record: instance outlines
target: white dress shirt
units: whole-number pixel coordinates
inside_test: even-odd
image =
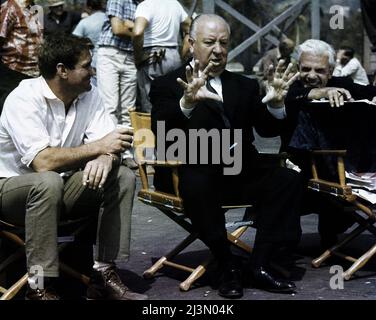
[[[355,83],[363,85],[368,85],[369,81],[365,70],[362,66],[358,59],[354,57],[344,66],[343,66],[339,63],[338,62],[333,72],[333,76],[344,77],[351,76],[351,77]]]
[[[64,103],[53,93],[43,77],[21,81],[19,85],[6,99],[0,120],[0,177],[10,177],[34,172],[30,165],[38,153],[48,147],[75,147],[100,139],[115,129],[115,125],[105,110],[96,88],[92,87],[91,91],[83,93],[76,98],[66,114]]]

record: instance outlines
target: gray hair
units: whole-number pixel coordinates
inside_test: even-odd
[[[218,15],[214,14],[202,14],[200,15],[199,15],[192,20],[189,32],[189,36],[193,39],[196,39],[196,36],[197,26],[201,20],[205,19],[210,20],[216,20],[214,19],[221,21],[227,27],[229,35],[231,34],[231,30],[229,25],[225,19]]]
[[[327,55],[329,59],[329,66],[334,67],[336,63],[335,58],[335,51],[332,46],[325,42],[321,40],[312,39],[308,39],[300,45],[298,46],[297,51],[297,57],[299,62],[301,56],[303,52],[306,52],[311,53],[317,55]]]

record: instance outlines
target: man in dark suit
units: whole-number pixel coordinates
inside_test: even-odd
[[[350,77],[333,77],[332,74],[336,63],[335,58],[335,51],[329,44],[321,40],[310,39],[299,45],[297,49],[300,79],[292,84],[289,89],[285,100],[286,106],[287,118],[286,125],[282,137],[282,149],[285,150],[289,143],[298,121],[298,116],[301,109],[312,100],[328,99],[331,107],[339,107],[344,105],[344,101],[349,100],[367,99],[376,101],[376,87],[369,85],[361,85],[354,83]]]
[[[253,286],[275,292],[292,292],[296,289],[293,282],[278,279],[270,272],[269,265],[277,249],[281,246],[295,245],[299,240],[301,232],[298,210],[303,185],[299,173],[285,168],[265,168],[253,144],[252,126],[263,136],[277,136],[284,121],[284,110],[283,101],[289,85],[294,81],[297,75],[290,73],[291,65],[282,75],[281,71],[282,63],[277,68],[276,75],[268,87],[268,92],[263,101],[269,105],[261,104],[257,82],[225,70],[230,39],[230,28],[224,19],[216,15],[205,15],[198,16],[192,23],[190,33],[190,49],[194,59],[185,66],[169,74],[155,80],[152,84],[150,95],[152,106],[152,128],[158,139],[166,140],[158,129],[158,122],[163,121],[166,131],[178,128],[185,130],[188,137],[187,163],[179,170],[180,182],[179,188],[184,201],[185,212],[190,218],[202,241],[208,246],[218,262],[222,272],[219,288],[219,295],[229,298],[240,298],[243,293],[238,264],[231,251],[226,235],[224,211],[220,207],[226,203],[253,202],[257,211],[257,233],[255,241],[250,272]],[[196,129],[201,129],[221,133],[219,142],[212,138],[205,149],[188,135]],[[230,151],[241,170],[234,170],[231,175],[226,174],[226,160],[215,162],[214,150],[221,149],[223,156]],[[201,150],[198,159],[205,155],[209,158],[208,162],[192,163],[191,159],[193,147]],[[160,172],[156,172],[154,183],[158,188],[168,187]],[[231,141],[231,147],[226,146],[225,141]]]
[[[306,113],[300,113],[301,110],[306,109],[309,103],[313,100],[327,99],[332,107],[336,108],[343,106],[345,101],[364,99],[375,100],[376,88],[370,85],[361,85],[354,83],[350,77],[333,77],[332,75],[335,65],[335,51],[329,44],[320,40],[310,39],[299,45],[297,49],[300,78],[290,86],[285,100],[287,117],[281,138],[283,151],[288,150],[292,161],[302,169],[302,174],[308,179],[311,174],[309,153],[303,149],[299,135],[307,136],[310,128],[304,128],[311,125]],[[352,216],[334,201],[315,192],[306,192],[305,196],[303,213],[315,212],[319,214],[319,224],[318,228],[321,238],[322,247],[326,249],[337,243],[337,234],[344,232],[354,223]],[[361,143],[367,144],[367,141],[354,141],[358,148]],[[299,123],[299,134],[295,130]],[[331,174],[328,170],[325,174]]]

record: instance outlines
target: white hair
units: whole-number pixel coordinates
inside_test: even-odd
[[[297,51],[297,57],[299,62],[301,56],[303,52],[310,53],[316,55],[327,55],[329,59],[329,66],[334,67],[336,62],[335,61],[335,51],[332,46],[325,42],[321,40],[313,39],[309,39],[304,42],[300,45],[298,46]]]
[[[198,25],[201,20],[216,20],[214,19],[221,21],[227,28],[229,36],[231,34],[231,30],[229,25],[225,19],[218,15],[214,14],[201,14],[194,18],[192,22],[190,27],[189,36],[194,39],[196,38],[197,25]]]

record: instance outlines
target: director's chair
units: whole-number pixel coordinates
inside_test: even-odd
[[[359,197],[347,183],[345,171],[352,172],[376,172],[376,146],[374,137],[376,132],[376,127],[374,123],[376,112],[375,107],[362,103],[347,103],[339,108],[331,108],[328,103],[311,104],[299,114],[299,122],[290,144],[293,148],[311,150],[311,161],[310,166],[312,177],[308,183],[308,189],[333,197],[355,219],[356,227],[342,239],[318,257],[312,260],[312,267],[318,267],[330,257],[334,255],[349,261],[352,265],[343,273],[344,279],[349,280],[354,273],[367,263],[376,252],[376,243],[359,257],[353,257],[343,253],[343,248],[364,232],[368,231],[376,237],[376,229],[374,225],[376,221],[376,212],[374,206],[369,202]]]
[[[23,240],[24,232],[24,227],[14,225],[1,220],[0,221],[0,240],[4,240],[9,241],[17,246],[18,249],[5,258],[0,264],[0,274],[4,273],[5,275],[4,280],[7,280],[6,275],[13,265],[18,262],[25,256],[24,239]],[[63,230],[69,229],[69,233],[66,233],[62,236],[58,237],[58,250],[60,254],[69,244],[75,241],[76,237],[80,235],[89,226],[91,222],[88,217],[64,221],[59,224],[59,233]],[[7,288],[0,286],[0,300],[9,300],[16,296],[19,291],[27,284],[28,275],[27,271],[23,276],[18,279]],[[59,265],[61,271],[70,276],[81,281],[84,285],[88,285],[90,279],[85,275],[80,273],[60,260]]]
[[[344,157],[346,154],[346,150],[321,150],[312,152],[313,159],[312,164],[312,173],[313,177],[309,182],[308,186],[311,190],[324,193],[329,194],[337,198],[349,207],[351,213],[355,219],[358,226],[354,229],[341,240],[312,261],[312,265],[317,268],[330,257],[334,255],[350,262],[351,266],[343,273],[344,280],[349,280],[354,273],[362,267],[373,257],[376,252],[376,243],[358,258],[349,255],[341,253],[341,249],[365,231],[368,231],[376,237],[376,228],[374,225],[376,221],[376,214],[375,207],[370,203],[358,197],[353,191],[352,187],[346,183]],[[318,172],[319,170],[316,164],[315,158],[324,155],[337,156],[338,181],[329,181],[325,179],[321,179]]]
[[[174,262],[174,258],[198,238],[197,233],[193,230],[192,225],[189,219],[184,213],[184,204],[179,192],[179,187],[178,167],[182,164],[178,161],[161,161],[153,160],[153,153],[155,145],[155,137],[151,130],[151,119],[150,114],[132,111],[130,114],[132,126],[135,130],[134,139],[134,146],[138,164],[142,187],[138,194],[138,199],[144,203],[158,209],[168,217],[174,221],[189,233],[178,245],[162,257],[143,273],[144,278],[152,278],[162,267],[167,266],[187,272],[189,275],[179,286],[180,290],[184,291],[188,291],[196,280],[200,278],[206,271],[209,264],[213,258],[208,258],[196,267],[191,267]],[[169,193],[157,190],[149,184],[146,170],[147,166],[169,168],[171,171],[171,176],[173,188],[173,192]],[[240,239],[247,229],[254,224],[253,217],[248,217],[246,213],[242,221],[228,222],[226,228],[235,228],[234,232],[227,232],[227,238],[233,245],[248,253],[251,253],[251,247]],[[244,208],[251,208],[252,204],[229,204],[221,207],[225,210]],[[265,161],[276,162],[280,163],[285,161],[278,154],[265,156]]]

